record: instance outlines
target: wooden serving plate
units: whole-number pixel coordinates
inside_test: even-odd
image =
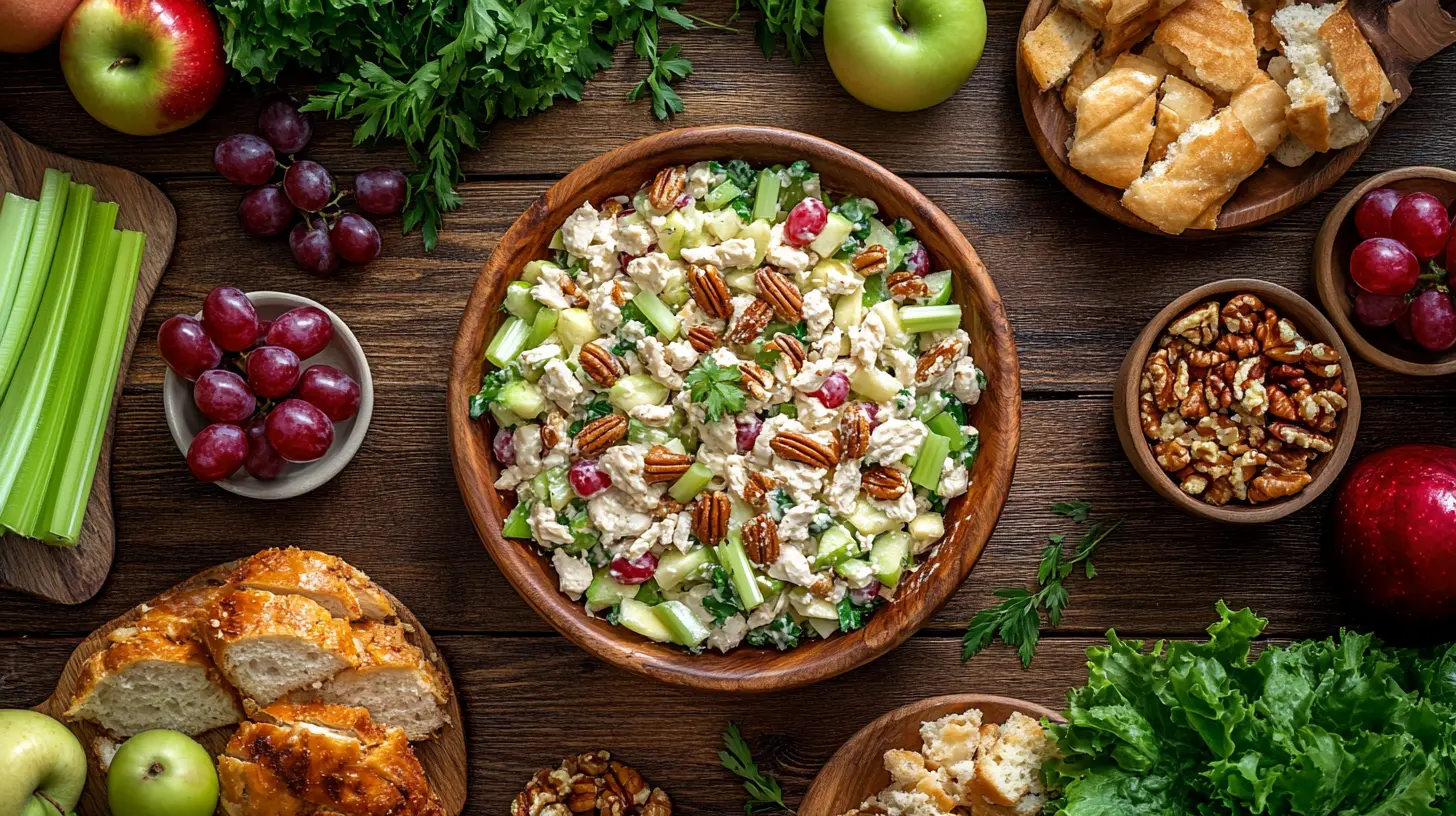
[[[1412,94],[1410,75],[1416,66],[1456,42],[1456,18],[1441,6],[1443,0],[1349,0],[1348,5],[1400,96],[1386,113],[1385,122]],[[1212,237],[1261,225],[1279,218],[1325,191],[1344,175],[1379,133],[1341,150],[1317,155],[1298,168],[1288,168],[1272,160],[1245,182],[1223,208],[1215,230],[1188,230],[1178,237],[1194,239]],[[1123,224],[1156,235],[1168,235],[1120,205],[1122,192],[1083,175],[1068,163],[1067,139],[1072,135],[1073,120],[1062,105],[1057,89],[1042,93],[1027,68],[1018,48],[1017,81],[1021,108],[1033,142],[1055,176],[1080,199],[1103,214]],[[1049,13],[1058,0],[1030,0],[1018,36],[1018,42]]]
[[[922,723],[975,708],[982,711],[985,723],[1002,724],[1014,711],[1038,719],[1065,722],[1058,713],[1033,703],[1005,697],[974,694],[960,694],[928,698],[888,712],[859,731],[839,749],[817,775],[799,806],[798,816],[842,816],[885,788],[891,780],[882,762],[885,751],[894,749],[919,750],[923,744],[918,731]]]
[[[406,627],[409,640],[423,651],[441,673],[451,691],[447,707],[449,723],[435,739],[412,744],[448,816],[459,816],[466,801],[468,769],[463,718],[448,667],[420,621],[396,597],[374,584],[396,606],[398,621]],[[49,698],[33,709],[64,722],[87,749],[89,761],[87,785],[77,809],[78,816],[108,816],[105,775],[101,770],[93,749],[95,739],[106,734],[93,722],[67,722],[63,716],[74,693],[87,658],[108,646],[107,637],[112,631],[133,621],[141,613],[138,607],[100,627],[83,640],[66,663],[56,689]],[[239,560],[214,567],[197,574],[172,589],[169,593],[221,584],[243,561]],[[226,727],[207,732],[196,739],[214,756],[223,752],[236,727]]]
[[[566,637],[599,658],[636,674],[681,686],[723,692],[764,692],[807,686],[865,664],[900,644],[928,620],[964,581],[993,530],[1009,492],[1019,440],[1021,404],[1018,361],[1013,334],[994,283],[968,240],[954,222],[915,188],[868,158],[828,141],[797,132],[768,127],[722,126],[679,129],[632,142],[580,166],[532,203],[501,240],[481,272],[465,310],[454,348],[447,396],[453,461],[457,481],[479,536],[506,578],[532,607]],[[936,552],[900,589],[894,602],[876,612],[866,627],[782,652],[741,646],[727,654],[692,655],[591,617],[559,591],[552,564],[529,542],[503,538],[500,531],[515,497],[493,488],[499,471],[491,453],[492,423],[469,418],[467,399],[478,390],[482,373],[481,351],[501,323],[505,288],[531,259],[546,257],[553,233],[580,204],[635,191],[662,167],[719,158],[741,158],[758,164],[810,160],[828,190],[867,196],[879,202],[887,219],[907,217],[937,264],[953,270],[954,301],[963,305],[963,327],[971,336],[971,353],[989,379],[989,387],[971,415],[981,431],[982,447],[969,492],[951,503],[946,516],[946,536]]]
[[[146,241],[131,317],[99,459],[79,540],[76,547],[58,547],[13,535],[0,535],[0,587],[12,589],[65,605],[81,604],[91,598],[101,589],[112,564],[116,539],[110,484],[110,465],[116,414],[128,368],[144,316],[170,258],[176,237],[177,219],[173,205],[159,189],[133,172],[50,153],[31,144],[0,122],[0,192],[13,192],[35,199],[41,188],[44,171],[50,167],[71,173],[73,181],[95,186],[97,201],[113,201],[120,205],[117,227],[145,232]]]

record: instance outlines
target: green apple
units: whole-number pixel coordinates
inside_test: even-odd
[[[28,710],[0,710],[0,803],[0,814],[23,816],[61,816],[71,811],[79,801],[86,780],[87,762],[85,752],[77,738],[61,723],[40,713]]]
[[[950,97],[971,76],[983,52],[987,31],[986,14],[982,0],[827,0],[823,34],[828,61],[841,85],[863,103],[888,111],[905,112],[931,107]]]
[[[219,801],[219,781],[212,756],[196,741],[177,731],[154,730],[135,735],[122,745],[113,758],[107,778],[109,807],[113,816],[212,816]]]

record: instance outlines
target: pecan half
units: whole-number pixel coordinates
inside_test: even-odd
[[[768,492],[777,486],[776,479],[756,471],[748,473],[743,492],[743,497],[746,503],[755,508],[761,510],[767,509],[768,503]]]
[[[610,350],[597,343],[588,343],[582,347],[579,356],[579,362],[582,368],[593,381],[604,387],[611,387],[618,381],[621,369],[615,357]]]
[[[868,277],[883,273],[887,270],[887,250],[883,245],[874,244],[867,247],[855,256],[852,263],[857,273],[863,277]]]
[[[772,341],[765,346],[766,349],[779,351],[790,373],[796,373],[802,369],[806,361],[806,352],[801,342],[794,336],[778,332],[774,337]]]
[[[701,495],[693,505],[692,531],[701,543],[707,546],[715,546],[723,540],[727,534],[731,505],[729,497],[724,492],[714,492]]]
[[[553,450],[560,441],[560,433],[556,424],[548,421],[540,426],[539,431],[539,435],[543,454]]]
[[[580,776],[572,784],[572,789],[567,798],[566,803],[567,808],[574,814],[588,814],[595,811],[597,799],[602,787],[597,780],[589,776]]]
[[[661,517],[673,516],[682,512],[687,506],[668,495],[664,494],[659,500],[657,511],[657,515]]]
[[[717,332],[707,327],[695,327],[687,331],[687,339],[694,350],[701,354],[705,354],[718,346],[720,341]]]
[[[654,445],[644,457],[644,478],[647,483],[673,482],[686,473],[695,460],[693,456],[676,453],[661,445]]]
[[[586,307],[589,301],[574,280],[563,276],[560,280],[560,288],[562,292],[567,298],[571,299],[572,304],[577,307]]]
[[[796,432],[778,433],[770,442],[771,449],[780,457],[819,468],[833,468],[840,460],[839,445],[822,443],[805,434]]]
[[[599,209],[600,217],[604,219],[613,218],[617,217],[621,212],[623,208],[622,202],[614,198],[605,200]]]
[[[844,458],[849,459],[859,459],[866,454],[872,430],[872,425],[868,412],[863,403],[856,403],[843,412],[839,420],[838,433]]]
[[[803,295],[795,284],[786,276],[771,267],[766,266],[759,269],[755,274],[755,281],[759,297],[769,303],[780,320],[787,323],[799,323],[803,318]]]
[[[1294,471],[1271,467],[1253,479],[1248,489],[1247,495],[1250,503],[1260,503],[1293,495],[1301,491],[1313,481],[1312,474],[1302,470]]]
[[[930,293],[928,285],[923,278],[907,270],[903,270],[890,275],[886,280],[887,289],[894,300],[898,301],[927,297]]]
[[[961,345],[958,338],[952,337],[942,341],[922,354],[918,360],[915,378],[916,383],[923,383],[928,382],[943,374],[953,366],[958,358]]]
[[[749,559],[755,563],[767,566],[776,562],[780,554],[780,544],[777,531],[777,524],[768,513],[763,513],[745,521],[741,529],[743,544]]]
[[[774,310],[772,305],[760,298],[756,298],[738,318],[728,333],[727,342],[733,345],[745,345],[754,341],[768,324],[773,316]]]
[[[864,472],[861,478],[861,486],[868,495],[875,499],[885,501],[892,501],[901,497],[907,489],[907,484],[901,472],[887,466],[881,465]]]
[[[586,458],[598,457],[614,444],[625,438],[628,430],[628,418],[622,415],[611,414],[588,423],[576,437],[576,444],[579,455]]]
[[[674,208],[677,202],[683,193],[687,182],[687,168],[681,165],[661,169],[654,178],[647,195],[648,201],[656,210],[668,210]]]
[[[622,797],[623,801],[630,805],[641,805],[646,803],[650,795],[650,789],[641,775],[636,770],[625,764],[617,761],[611,761],[609,771],[604,780],[607,786]]]
[[[732,316],[733,309],[730,294],[726,282],[717,268],[710,264],[697,265],[691,264],[687,267],[686,276],[692,297],[702,311],[712,318],[726,320]]]
[[[769,397],[774,384],[774,376],[755,363],[747,362],[739,362],[742,386],[751,398],[761,401],[766,401]]]

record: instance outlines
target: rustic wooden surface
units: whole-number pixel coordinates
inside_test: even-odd
[[[1402,165],[1447,163],[1456,152],[1456,53],[1448,51],[1424,63],[1411,78],[1416,90],[1341,184],[1281,221],[1226,239],[1194,243],[1162,239],[1119,226],[1083,206],[1047,172],[1025,131],[1016,100],[1013,53],[1022,4],[992,0],[987,54],[969,85],[942,107],[918,114],[890,115],[866,109],[837,87],[818,47],[807,66],[761,58],[749,30],[664,36],[682,43],[699,71],[680,87],[688,109],[675,124],[757,123],[796,128],[838,141],[907,176],[961,226],[989,268],[1017,333],[1025,401],[1018,476],[996,534],[964,587],[925,630],[893,653],[832,681],[772,698],[706,696],[642,680],[593,660],[553,632],[505,583],[476,537],[452,477],[443,400],[450,350],[465,300],[486,255],[528,203],[574,166],[631,138],[668,127],[622,99],[641,71],[625,56],[576,103],[494,129],[483,150],[468,157],[464,202],[433,256],[386,223],[384,258],[323,281],[293,270],[284,242],[249,240],[234,224],[240,191],[217,178],[210,165],[215,141],[250,126],[259,106],[246,92],[230,92],[207,120],[185,133],[151,140],[117,136],[91,121],[68,94],[52,52],[0,59],[0,119],[48,149],[138,170],[163,187],[179,211],[179,243],[142,332],[145,341],[170,314],[192,312],[215,284],[295,291],[333,307],[361,337],[376,378],[376,415],[360,455],[333,483],[303,498],[274,504],[249,501],[192,481],[167,432],[161,408],[162,363],[153,346],[139,345],[120,406],[112,475],[118,531],[117,565],[103,593],[85,607],[61,608],[11,594],[0,595],[0,705],[35,705],[46,697],[80,636],[197,570],[282,542],[329,549],[365,569],[415,611],[449,660],[465,706],[472,772],[469,814],[501,814],[532,772],[575,750],[609,746],[674,795],[684,815],[739,812],[742,788],[715,760],[721,726],[730,718],[742,726],[765,768],[779,773],[792,803],[842,741],[883,712],[923,697],[958,692],[1003,694],[1055,707],[1085,678],[1083,651],[1113,625],[1129,637],[1200,635],[1220,598],[1269,616],[1275,637],[1324,636],[1353,621],[1321,544],[1333,492],[1291,517],[1251,532],[1192,520],[1172,511],[1139,479],[1119,449],[1111,413],[1112,382],[1124,352],[1147,320],[1175,296],[1200,284],[1239,274],[1273,280],[1315,299],[1309,269],[1314,237],[1325,211],[1365,176]],[[1097,580],[1074,583],[1064,626],[1048,634],[1029,673],[1001,646],[962,666],[958,634],[996,588],[1031,581],[1044,536],[1070,528],[1046,509],[1051,502],[1079,497],[1128,522],[1102,552]],[[1449,419],[1452,380],[1403,378],[1356,361],[1366,406],[1354,457],[1402,442],[1456,443]],[[310,153],[340,175],[402,158],[398,150],[371,154],[350,149],[348,128],[326,123]],[[726,19],[732,3],[716,0],[696,6],[709,19]]]

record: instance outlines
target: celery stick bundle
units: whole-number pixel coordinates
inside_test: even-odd
[[[79,535],[107,421],[139,273],[144,235],[115,229],[118,205],[96,201],[93,187],[71,183],[68,175],[51,169],[46,175],[38,203],[8,194],[0,211],[0,528],[56,544],[74,544]]]

